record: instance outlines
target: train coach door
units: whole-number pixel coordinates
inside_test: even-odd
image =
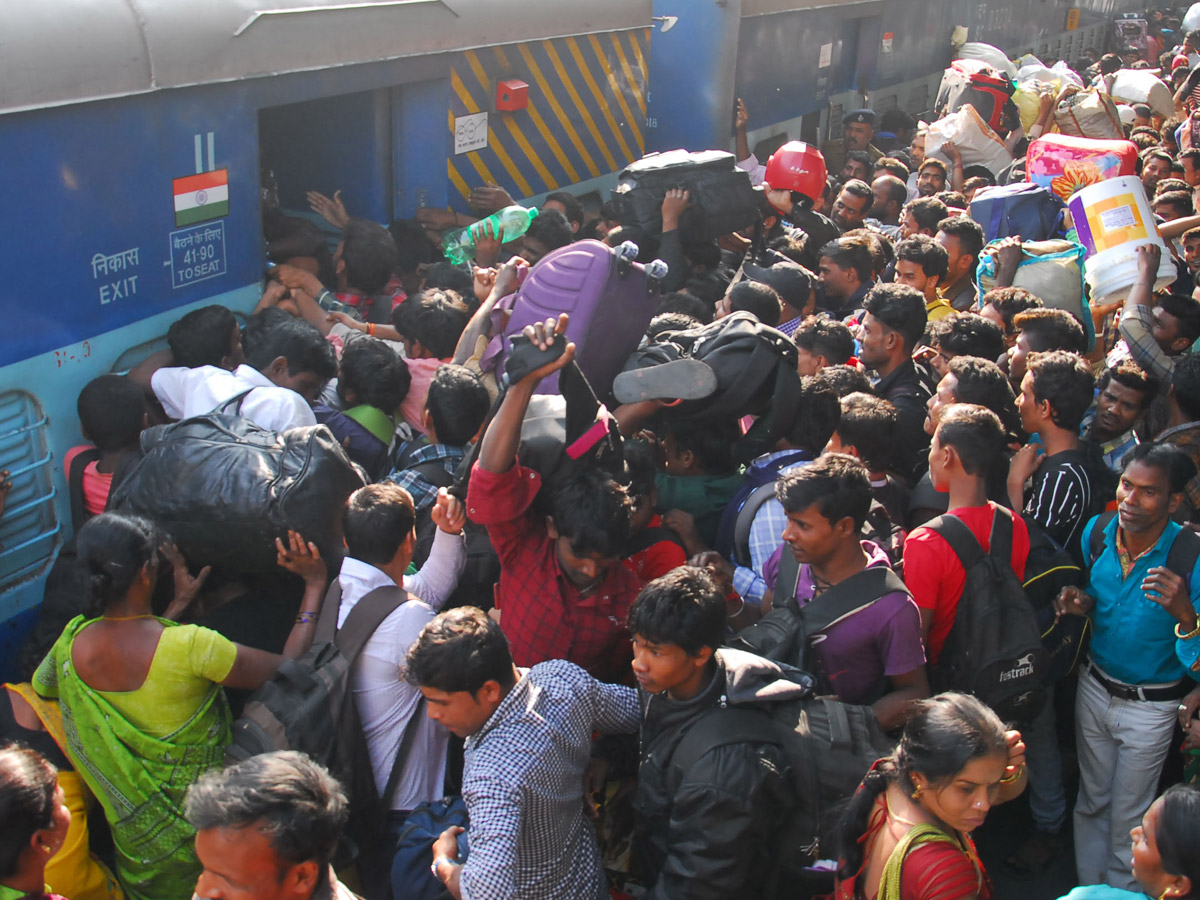
[[[882,16],[870,16],[853,20],[856,30],[856,39],[854,60],[853,87],[866,96],[875,85],[882,33]]]
[[[376,89],[265,108],[259,111],[260,165],[274,174],[281,206],[288,211],[308,213],[307,191],[312,190],[331,196],[339,188],[350,214],[382,222],[390,221],[393,171],[390,97],[388,89]]]
[[[877,15],[842,19],[838,24],[837,39],[831,47],[833,74],[827,113],[827,132],[830,139],[841,138],[842,116],[850,110],[870,104],[869,92],[875,83],[883,17]]]

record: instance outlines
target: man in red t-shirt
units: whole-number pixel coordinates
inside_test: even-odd
[[[996,466],[1005,465],[1003,450],[1006,444],[1003,428],[996,414],[982,407],[969,404],[952,404],[943,411],[929,451],[929,469],[934,488],[949,495],[949,513],[962,520],[970,529],[984,550],[988,550],[994,516],[1007,514],[1013,517],[1012,565],[1017,576],[1023,580],[1029,549],[1028,529],[1020,516],[1005,510],[987,499],[987,476]],[[922,631],[930,664],[936,664],[945,641],[954,623],[957,606],[966,583],[966,572],[950,545],[942,537],[926,527],[919,527],[907,536],[904,547],[904,579],[920,612]]]

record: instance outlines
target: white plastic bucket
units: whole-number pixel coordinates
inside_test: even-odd
[[[1068,203],[1079,238],[1088,253],[1084,268],[1085,279],[1091,289],[1093,303],[1110,303],[1125,299],[1137,279],[1138,267],[1136,252],[1140,245],[1156,242],[1163,250],[1154,290],[1164,288],[1176,279],[1177,273],[1171,257],[1158,233],[1142,182],[1137,176],[1121,176],[1090,185],[1077,192]]]

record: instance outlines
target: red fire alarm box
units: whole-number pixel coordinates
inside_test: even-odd
[[[522,81],[514,79],[498,82],[496,92],[496,111],[517,111],[527,108],[529,85]]]

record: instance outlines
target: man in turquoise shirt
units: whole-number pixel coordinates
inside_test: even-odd
[[[1173,573],[1164,565],[1175,541],[1200,541],[1196,535],[1170,520],[1196,467],[1186,455],[1171,445],[1141,444],[1128,455],[1117,492],[1118,514],[1101,527],[1094,517],[1080,536],[1085,560],[1090,558],[1092,529],[1104,527],[1103,549],[1091,564],[1086,591],[1066,587],[1056,602],[1059,614],[1089,615],[1093,624],[1093,639],[1079,679],[1076,720],[1081,783],[1073,821],[1078,878],[1081,884],[1104,884],[1136,890],[1128,864],[1129,833],[1152,803],[1176,719],[1200,705],[1200,689],[1177,654],[1177,642],[1189,646],[1200,632],[1196,609],[1200,601],[1200,568],[1193,554],[1189,572]]]

